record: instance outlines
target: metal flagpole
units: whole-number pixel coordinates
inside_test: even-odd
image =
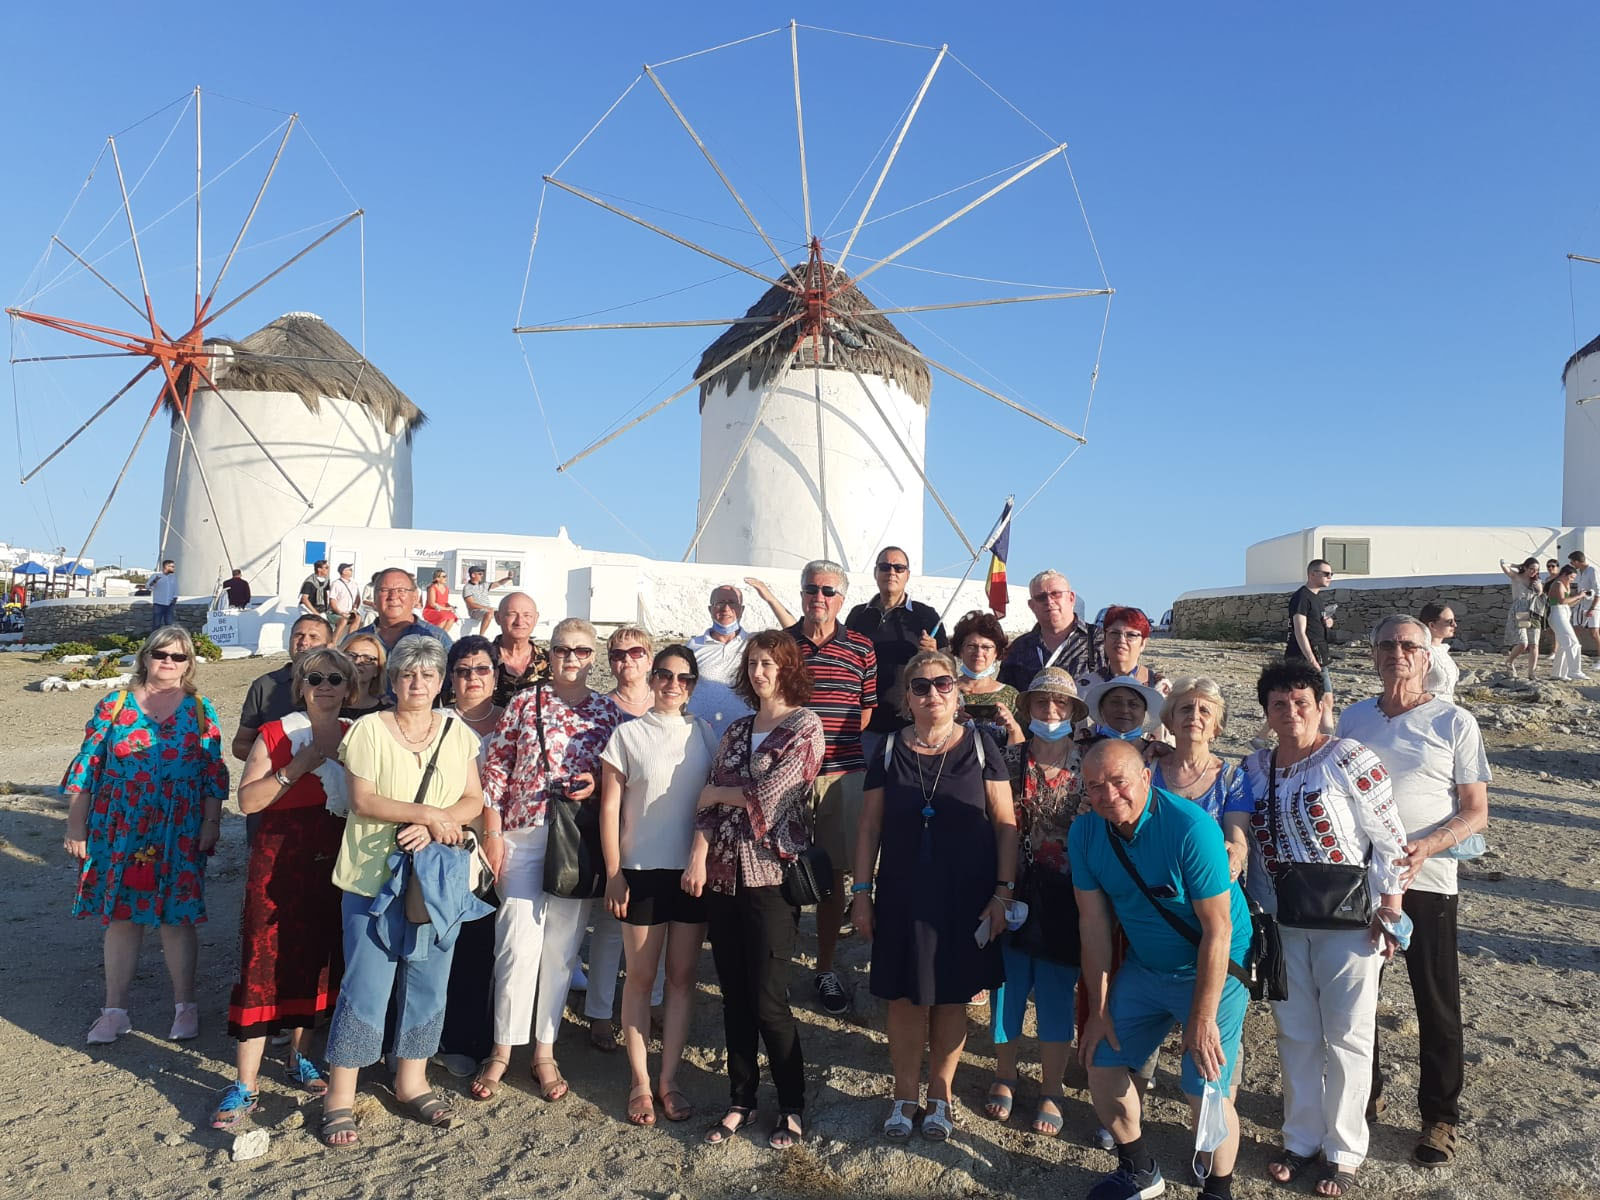
[[[1004,511],[987,537],[973,556],[951,597],[930,635],[936,635],[939,629],[945,627],[950,613],[955,606],[959,596],[960,589],[967,581],[977,563],[984,553],[991,551],[995,543],[1010,524],[1013,516],[1015,495],[1007,496]]]

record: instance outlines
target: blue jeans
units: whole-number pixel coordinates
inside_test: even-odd
[[[387,951],[374,935],[374,924],[387,921],[392,945],[403,944],[406,921],[403,904],[392,904],[376,918],[369,911],[373,899],[347,891],[341,903],[345,970],[327,1041],[327,1062],[334,1067],[365,1067],[379,1060],[383,1051],[385,1019],[394,992],[397,1017],[393,1043],[395,1056],[404,1059],[427,1059],[439,1050],[454,943],[447,951],[430,947],[424,957],[407,960]]]
[[[152,604],[152,631],[166,625],[174,624],[176,620],[176,603],[168,604]]]

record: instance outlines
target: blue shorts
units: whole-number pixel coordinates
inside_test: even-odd
[[[1012,948],[1007,940],[1001,947],[1006,981],[995,990],[991,1006],[992,1040],[997,1046],[1020,1039],[1029,993],[1034,997],[1039,1042],[1072,1043],[1075,1031],[1075,992],[1080,971],[1078,967],[1059,964]]]
[[[1096,1050],[1092,1064],[1097,1067],[1121,1066],[1137,1071],[1159,1047],[1174,1024],[1181,1024],[1188,1019],[1195,979],[1192,975],[1177,975],[1155,972],[1130,959],[1121,965],[1111,983],[1108,1009],[1121,1049],[1115,1050],[1103,1040]],[[1249,998],[1244,986],[1230,975],[1226,980],[1218,1005],[1217,1018],[1225,1061],[1218,1082],[1225,1091],[1229,1089],[1240,1049],[1243,1021]],[[1181,1088],[1188,1097],[1202,1096],[1204,1081],[1187,1051],[1182,1059]]]

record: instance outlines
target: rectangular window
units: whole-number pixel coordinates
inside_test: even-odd
[[[1322,557],[1327,560],[1336,575],[1370,575],[1370,539],[1325,539],[1322,544]]]

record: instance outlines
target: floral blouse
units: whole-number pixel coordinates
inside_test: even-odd
[[[732,896],[741,883],[747,887],[780,886],[785,863],[795,857],[811,844],[806,818],[811,785],[822,764],[826,744],[822,723],[812,710],[800,707],[783,719],[751,752],[754,714],[734,720],[722,738],[712,768],[710,785],[741,788],[748,803],[743,809],[721,805],[698,809],[694,827],[706,835],[708,843],[706,886],[713,892]]]
[[[508,832],[543,825],[546,816],[546,785],[552,780],[565,781],[585,772],[594,775],[598,784],[600,755],[620,721],[618,709],[608,698],[594,692],[576,706],[566,704],[543,682],[513,695],[495,731],[483,740],[480,767],[485,805],[500,814],[503,829]]]
[[[1085,795],[1080,771],[1081,751],[1073,744],[1061,771],[1049,774],[1033,759],[1028,743],[1005,747],[1004,755],[1011,781],[1017,818],[1022,871],[1026,872],[1036,866],[1068,875],[1067,839],[1070,823],[1085,807]]]

